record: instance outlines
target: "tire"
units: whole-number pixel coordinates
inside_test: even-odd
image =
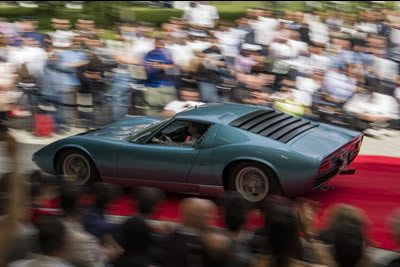
[[[70,178],[67,180],[71,180],[79,185],[85,185],[93,182],[99,180],[99,175],[96,167],[90,158],[83,152],[79,150],[75,149],[69,149],[61,152],[57,159],[56,166],[57,174],[62,175],[63,179]],[[72,165],[75,164],[75,166]]]
[[[237,192],[246,200],[250,203],[258,205],[263,205],[268,195],[272,195],[281,194],[281,188],[275,174],[267,167],[259,163],[251,162],[242,162],[233,167],[232,171],[230,172],[229,183],[229,189]],[[249,175],[253,175],[250,178]]]

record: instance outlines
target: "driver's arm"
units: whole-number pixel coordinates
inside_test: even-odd
[[[173,141],[170,137],[166,136],[164,136],[166,140],[165,141],[157,138],[155,137],[152,138],[152,143],[159,144],[168,144],[173,143]]]

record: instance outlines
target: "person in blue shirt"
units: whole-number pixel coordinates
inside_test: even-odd
[[[155,43],[155,49],[146,54],[144,58],[144,63],[147,76],[147,90],[145,94],[145,99],[149,107],[145,115],[158,115],[166,104],[177,99],[177,93],[175,88],[178,71],[168,50],[164,49],[164,41],[161,39],[157,39]]]
[[[104,183],[96,183],[93,188],[95,190],[96,194],[94,206],[84,215],[83,220],[83,224],[86,231],[100,239],[104,238],[106,236],[113,235],[119,225],[108,222],[105,217],[105,213],[108,208],[110,203],[116,196],[114,188],[112,185]]]
[[[51,90],[55,90],[56,91],[52,94],[57,97],[56,102],[56,110],[57,108],[56,116],[57,132],[62,132],[68,130],[67,126],[77,122],[77,109],[72,106],[76,104],[76,96],[80,82],[76,74],[77,68],[88,63],[85,53],[73,49],[71,40],[64,40],[62,41],[58,40],[52,43],[56,46],[56,50],[54,54],[55,58],[51,68],[56,72],[57,86]]]

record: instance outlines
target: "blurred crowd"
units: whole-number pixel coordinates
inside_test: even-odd
[[[0,134],[0,140],[5,142],[10,161],[11,171],[1,177],[0,183],[0,266],[21,267],[102,267],[106,266],[115,267],[183,267],[262,266],[279,267],[310,266],[345,267],[369,266],[394,267],[398,266],[400,259],[399,253],[387,256],[378,263],[371,253],[370,247],[369,223],[367,217],[357,208],[342,204],[333,206],[327,214],[325,228],[321,230],[313,227],[319,210],[318,203],[303,199],[290,200],[280,196],[270,196],[260,207],[264,215],[264,225],[254,232],[246,231],[244,227],[247,222],[248,212],[255,208],[234,192],[228,192],[221,198],[214,201],[193,197],[183,198],[179,204],[179,218],[174,222],[151,220],[152,216],[165,198],[162,192],[153,188],[138,188],[130,192],[107,183],[95,183],[88,187],[83,187],[67,181],[59,182],[58,177],[48,176],[36,171],[27,178],[17,173],[19,163],[16,155],[17,147],[15,141],[4,130]],[[138,212],[118,223],[113,222],[105,215],[112,201],[120,195],[132,193],[132,203]],[[389,224],[394,239],[400,243],[400,213],[396,211]],[[61,211],[43,209],[45,202],[56,198]],[[218,228],[214,226],[221,218],[225,228]]]
[[[335,10],[304,12],[289,11],[281,13],[262,8],[249,8],[245,16],[233,22],[220,21],[217,9],[206,2],[192,2],[181,18],[172,18],[160,27],[144,22],[119,22],[113,31],[115,41],[101,39],[104,29],[97,28],[93,20],[79,19],[75,22],[62,18],[52,18],[53,33],[42,33],[37,30],[37,21],[33,18],[24,18],[14,22],[0,21],[1,118],[9,127],[32,130],[39,136],[68,131],[70,127],[85,128],[100,127],[129,115],[153,115],[170,116],[185,109],[206,103],[227,102],[271,106],[288,113],[352,128],[374,136],[393,135],[392,129],[398,129],[400,92],[399,82],[400,42],[400,21],[397,11],[383,9],[378,11],[368,10],[361,12],[359,16]]]

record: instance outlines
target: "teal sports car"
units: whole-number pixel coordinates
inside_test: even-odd
[[[128,186],[153,186],[168,191],[195,193],[206,196],[215,196],[227,190],[235,190],[250,202],[258,203],[264,200],[267,195],[280,193],[291,197],[301,195],[320,187],[333,177],[349,170],[344,170],[358,155],[363,138],[360,133],[330,125],[318,123],[290,115],[270,108],[236,104],[212,104],[198,107],[178,114],[171,118],[147,117],[134,117],[122,120],[105,127],[57,141],[42,148],[33,155],[33,161],[45,172],[74,178],[77,183],[84,184],[98,180]]]

